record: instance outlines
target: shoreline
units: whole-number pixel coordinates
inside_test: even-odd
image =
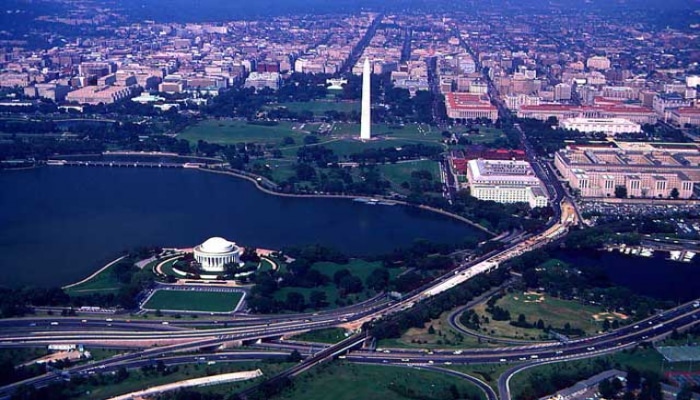
[[[206,168],[196,168],[200,171],[228,175],[247,180],[253,183],[257,189],[267,194],[281,197],[304,198],[320,198],[353,199],[360,197],[363,198],[375,199],[379,201],[387,201],[387,199],[364,195],[317,194],[306,194],[284,193],[275,191],[261,185],[259,181],[251,176],[231,170],[217,170]],[[433,212],[455,219],[494,237],[498,235],[485,227],[477,223],[459,215],[440,209],[424,205],[419,205],[400,200],[390,199],[391,202],[401,205],[425,210]],[[265,179],[263,176],[259,178]]]
[[[91,280],[98,275],[113,265],[127,257],[127,255],[124,255],[110,262],[93,273],[87,277],[77,282],[66,285],[61,287],[61,289],[69,289],[73,287],[78,286]]]

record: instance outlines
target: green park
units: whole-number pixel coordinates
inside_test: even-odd
[[[242,292],[221,291],[223,292],[192,290],[194,289],[181,288],[183,289],[162,290],[164,289],[156,290],[144,305],[143,308],[149,310],[189,311],[212,312],[231,312],[235,310],[243,296]]]

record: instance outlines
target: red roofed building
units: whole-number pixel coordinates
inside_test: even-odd
[[[696,125],[700,125],[700,108],[686,107],[682,107],[671,111],[670,116],[672,121],[681,126],[684,126],[685,124]]]
[[[494,122],[498,119],[498,109],[490,103],[487,96],[477,94],[465,93],[459,93],[451,92],[446,94],[446,109],[448,118],[455,119],[469,119],[486,118]]]

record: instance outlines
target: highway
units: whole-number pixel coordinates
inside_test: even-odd
[[[161,329],[155,331],[152,322],[116,321],[110,317],[103,320],[91,320],[74,318],[30,319],[18,319],[2,321],[3,327],[23,328],[28,331],[17,332],[13,329],[3,329],[0,335],[0,347],[21,345],[32,346],[58,343],[107,344],[120,344],[131,343],[145,347],[160,343],[168,343],[168,345],[156,348],[150,347],[139,352],[119,356],[100,362],[98,366],[129,365],[136,360],[159,354],[164,355],[172,352],[197,351],[203,348],[215,348],[224,343],[236,341],[253,341],[263,338],[278,338],[287,335],[316,329],[353,324],[358,328],[364,322],[409,309],[418,302],[448,290],[477,275],[490,271],[502,262],[534,247],[548,242],[557,235],[565,232],[566,226],[559,221],[553,221],[545,232],[532,236],[529,240],[513,244],[500,252],[494,252],[474,261],[467,262],[440,277],[428,286],[417,290],[401,301],[391,303],[379,297],[359,306],[310,315],[304,314],[282,320],[280,316],[267,317],[246,320],[244,324],[204,330],[188,329],[173,329],[168,321],[160,321]],[[49,377],[40,377],[11,385],[1,390],[13,391],[19,384],[43,384]],[[85,324],[90,324],[106,330],[85,330]],[[70,368],[69,373],[80,373],[85,367]],[[116,326],[123,329],[125,325],[132,328],[128,330],[108,330]]]
[[[514,234],[503,250],[491,252],[477,259],[465,262],[426,285],[408,294],[401,301],[390,301],[382,295],[353,306],[311,314],[260,316],[223,317],[217,320],[133,320],[108,316],[97,318],[25,318],[0,320],[0,347],[36,346],[60,343],[138,347],[142,350],[83,365],[67,368],[63,374],[88,374],[121,367],[134,368],[161,360],[165,362],[195,362],[193,355],[168,357],[174,353],[220,350],[228,344],[238,345],[255,342],[261,339],[279,339],[292,334],[336,326],[359,328],[364,323],[412,308],[417,303],[453,288],[477,275],[491,271],[505,261],[562,237],[577,220],[576,209],[559,184],[554,186],[553,206],[555,215],[541,232],[529,235]],[[664,336],[673,331],[697,323],[699,310],[698,303],[688,303],[638,323],[598,336],[561,343],[553,342],[498,348],[423,351],[412,349],[388,349],[381,352],[353,350],[366,340],[364,334],[355,335],[333,346],[320,346],[305,353],[312,355],[274,379],[294,376],[318,364],[339,356],[355,362],[396,365],[420,365],[425,366],[478,363],[540,362],[548,360],[565,360],[598,355]],[[285,351],[304,348],[305,344],[276,342],[259,345],[273,348],[274,352],[254,351],[231,359],[278,357]],[[11,394],[20,384],[43,385],[62,377],[54,374],[47,374],[0,388],[0,394]],[[551,178],[548,168],[535,169]],[[206,355],[207,359],[221,355]]]
[[[497,343],[502,343],[520,345],[524,345],[543,342],[535,342],[531,340],[524,340],[494,337],[479,333],[480,332],[468,329],[462,325],[459,319],[463,312],[470,309],[509,286],[513,284],[513,280],[510,280],[497,287],[495,287],[474,299],[465,305],[456,309],[449,314],[448,319],[449,324],[455,329],[465,335],[471,336],[488,342]]]

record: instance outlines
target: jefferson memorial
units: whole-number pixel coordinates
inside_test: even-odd
[[[234,243],[220,237],[213,237],[208,239],[203,243],[194,248],[194,257],[196,261],[200,263],[202,270],[209,272],[224,272],[224,265],[230,263],[240,263],[240,256],[243,250]]]

